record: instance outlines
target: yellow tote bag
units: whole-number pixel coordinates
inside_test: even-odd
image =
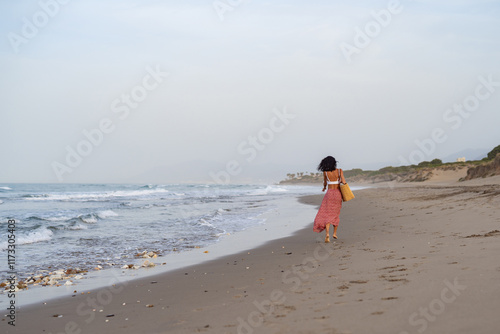
[[[348,184],[349,183],[342,184],[344,183],[340,183],[341,178],[340,175],[342,172],[342,170],[340,170],[339,177],[340,190],[341,192],[343,201],[345,202],[355,198],[355,197]]]

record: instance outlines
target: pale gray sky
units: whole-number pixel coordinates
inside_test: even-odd
[[[312,171],[325,155],[337,156],[342,168],[374,168],[446,157],[467,149],[488,150],[499,144],[498,127],[500,123],[500,5],[498,1],[473,0],[373,1],[170,1],[25,0],[0,2],[0,71],[1,149],[0,182],[179,182],[202,181],[261,182],[283,179],[287,172]]]

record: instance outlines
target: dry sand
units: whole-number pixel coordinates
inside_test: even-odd
[[[90,293],[23,308],[19,312],[15,330],[2,321],[2,331],[9,333],[302,333],[498,333],[500,326],[500,241],[500,178],[496,177],[462,183],[450,182],[447,186],[430,184],[425,185],[368,189],[356,192],[356,199],[343,205],[338,240],[329,244],[323,243],[324,235],[312,232],[312,219],[309,226],[290,237],[270,242],[259,248],[172,272],[97,290]],[[301,202],[319,206],[321,195],[301,198]]]

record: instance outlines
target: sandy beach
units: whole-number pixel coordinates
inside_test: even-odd
[[[328,244],[323,243],[324,235],[312,232],[313,215],[304,224],[305,228],[291,236],[269,242],[257,248],[167,273],[123,283],[82,294],[20,308],[15,328],[7,324],[8,318],[2,317],[2,331],[6,333],[332,333],[497,333],[499,327],[500,283],[500,176],[471,181],[401,185],[393,185],[357,191],[355,200],[344,204],[338,234],[340,239]],[[299,198],[298,207],[315,208],[321,201],[323,194]],[[283,219],[294,219],[284,215],[266,224],[283,224]]]

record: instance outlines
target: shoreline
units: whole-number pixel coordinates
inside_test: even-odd
[[[258,216],[272,209],[272,201],[291,193],[311,193],[310,187],[297,186],[249,185],[135,185],[126,184],[70,185],[51,184],[45,187],[27,183],[7,186],[2,194],[5,221],[14,219],[17,226],[15,238],[18,255],[15,270],[17,277],[17,287],[23,295],[26,288],[32,289],[35,285],[54,286],[72,282],[77,283],[82,278],[103,269],[142,265],[144,260],[137,254],[147,251],[150,257],[154,258],[205,247],[263,222]],[[0,284],[4,288],[9,277],[6,268],[2,268]],[[0,247],[7,249],[7,229],[0,234],[3,238]],[[0,308],[3,302],[0,293]]]
[[[280,214],[277,210],[282,209],[293,210],[293,205],[289,197],[282,199],[273,199],[270,204],[277,206],[255,218],[264,222],[228,236],[224,236],[217,242],[207,246],[180,252],[172,253],[156,258],[137,258],[130,262],[140,266],[145,261],[155,263],[155,267],[142,267],[138,269],[125,269],[118,267],[106,268],[87,272],[82,279],[75,280],[71,277],[67,280],[74,281],[74,285],[64,286],[65,279],[57,286],[29,286],[29,290],[21,290],[16,293],[21,304],[27,306],[32,304],[45,302],[74,295],[74,291],[91,291],[109,286],[113,281],[128,282],[139,279],[145,279],[150,276],[165,274],[180,269],[197,265],[207,261],[211,261],[226,256],[259,247],[270,241],[288,236],[303,228],[299,222],[290,219],[286,224],[287,229],[277,229],[274,224],[268,225],[268,222],[276,220]],[[6,292],[0,294],[0,308],[8,303]]]
[[[343,205],[338,241],[328,244],[323,243],[324,234],[312,233],[312,220],[323,194],[303,197],[299,201],[309,204],[305,227],[290,236],[268,242],[250,251],[229,255],[193,266],[112,286],[74,297],[58,299],[44,305],[34,305],[19,309],[19,326],[6,332],[61,332],[80,329],[82,333],[181,333],[194,332],[217,333],[367,333],[416,333],[421,330],[427,333],[494,333],[500,324],[495,312],[500,303],[495,296],[499,294],[500,267],[495,263],[500,246],[497,239],[500,235],[500,181],[489,179],[482,182],[453,184],[449,187],[435,185],[412,187],[374,188],[356,192],[356,199]],[[279,214],[269,224],[278,222]]]

